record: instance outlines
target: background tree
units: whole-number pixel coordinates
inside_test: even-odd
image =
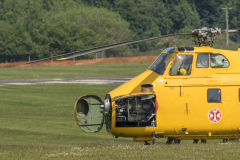
[[[97,46],[114,43],[127,40],[131,38],[131,33],[129,29],[129,25],[126,21],[122,20],[118,14],[110,12],[106,9],[98,9],[92,8],[81,7],[64,12],[60,12],[54,16],[53,16],[46,21],[46,25],[43,29],[47,34],[49,38],[49,44],[50,50],[56,54],[80,50]]]
[[[95,46],[104,45],[117,42],[154,36],[168,34],[188,32],[196,28],[207,27],[219,27],[225,29],[225,12],[220,8],[228,6],[236,8],[229,13],[229,20],[230,28],[240,28],[239,22],[240,18],[240,1],[232,0],[192,0],[134,0],[75,0],[71,1],[67,0],[0,0],[0,62],[25,60],[42,58],[47,56],[89,48]],[[160,44],[173,44],[174,39],[169,40],[156,40],[134,44],[129,46],[131,53],[150,51],[159,49]],[[107,56],[120,55],[121,55],[121,48],[107,51]],[[240,34],[230,34],[230,38],[236,42],[240,39]],[[190,42],[189,37],[180,37],[177,39],[183,39]]]

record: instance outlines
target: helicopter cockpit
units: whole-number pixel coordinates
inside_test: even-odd
[[[191,74],[192,64],[193,55],[177,55],[175,58],[169,71],[169,75],[173,76],[180,75],[189,75]]]
[[[151,70],[159,74],[159,75],[163,75],[171,59],[171,53],[172,55],[175,49],[174,47],[170,47],[170,48],[165,49],[159,57],[153,64],[149,69],[150,70]]]
[[[169,72],[169,75],[173,76],[178,75],[190,75],[192,66],[193,55],[176,55]],[[159,75],[163,75],[168,65],[171,60],[171,55],[174,53],[175,47],[171,47],[166,49],[165,49],[159,57],[153,64],[149,69],[159,74]],[[177,49],[181,52],[185,51],[185,48],[181,47],[180,47]],[[185,47],[189,49],[191,47]],[[192,48],[191,49],[192,51]]]
[[[151,70],[159,74],[159,75],[163,75],[165,71],[167,66],[168,66],[169,62],[170,62],[171,56],[166,53],[162,53],[161,55],[149,69],[150,70]]]
[[[220,68],[218,69],[228,68],[230,65],[229,60],[223,55],[219,53],[203,53],[196,51],[195,52],[193,47],[171,47],[164,50],[163,51],[158,58],[152,65],[149,69],[150,70],[160,75],[164,74],[172,58],[173,60],[171,66],[168,72],[169,77],[170,76],[187,76],[191,75],[193,66],[194,67],[201,70],[197,71],[196,72],[196,73],[204,71],[201,69],[204,68],[209,68],[208,72],[214,73],[213,72],[212,68]],[[175,56],[174,54],[174,50],[176,54]],[[195,56],[196,58],[193,57]]]

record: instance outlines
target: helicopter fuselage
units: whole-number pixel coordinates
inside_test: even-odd
[[[240,67],[239,69],[240,52],[236,51],[220,50],[209,47],[194,47],[191,51],[185,50],[181,52],[176,48],[170,53],[164,51],[153,64],[157,62],[161,55],[165,53],[170,56],[165,64],[164,72],[158,73],[150,67],[148,70],[126,83],[117,88],[109,93],[111,97],[111,127],[108,128],[109,133],[116,136],[131,137],[138,141],[144,141],[151,140],[153,131],[158,137],[173,137],[176,139],[226,139],[224,138],[238,139],[240,128],[240,119],[237,117],[240,112]],[[171,73],[171,69],[174,71],[173,64],[182,65],[181,58],[191,56],[191,69],[190,74],[182,74],[179,72]],[[200,54],[206,54],[203,56],[208,57],[208,65],[204,67],[198,64]],[[152,85],[152,90],[143,91],[142,87],[145,85]],[[149,103],[149,110],[143,108],[145,103]],[[175,70],[180,70],[179,67],[175,67]],[[222,64],[216,64],[217,61]],[[152,102],[144,102],[148,100]]]

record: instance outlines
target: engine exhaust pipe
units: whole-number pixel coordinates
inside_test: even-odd
[[[153,85],[151,84],[145,84],[141,85],[141,92],[153,92]]]

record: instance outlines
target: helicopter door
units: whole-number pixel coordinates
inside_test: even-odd
[[[103,111],[101,114],[101,110],[99,106],[100,105],[102,104],[102,100],[97,96],[93,95],[84,95],[80,97],[76,103],[74,109],[75,118],[77,123],[81,129],[85,132],[90,133],[90,132],[94,133],[100,131],[103,125],[104,121],[104,116]]]

